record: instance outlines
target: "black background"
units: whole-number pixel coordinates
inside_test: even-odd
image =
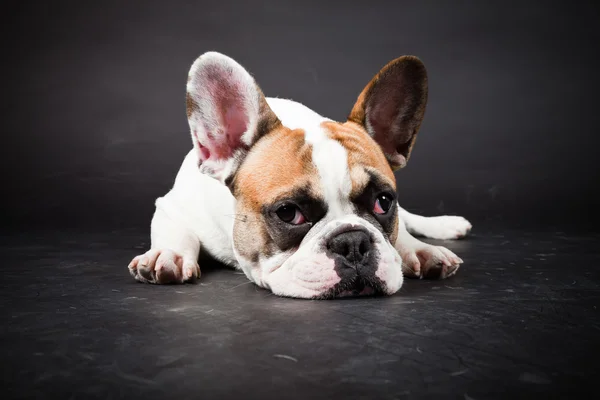
[[[513,1],[275,1],[110,1],[4,2],[0,15],[2,171],[0,230],[1,278],[0,283],[0,352],[3,356],[2,393],[9,398],[258,398],[323,399],[340,398],[476,399],[589,398],[583,391],[597,391],[598,309],[600,294],[599,168],[598,162],[599,7],[590,2]],[[474,223],[474,231],[465,241],[427,241],[446,246],[466,261],[460,272],[449,280],[409,280],[396,296],[322,302],[285,299],[252,285],[244,275],[201,260],[203,276],[198,285],[143,285],[135,282],[125,270],[132,257],[149,249],[149,227],[155,200],[169,189],[182,160],[191,147],[185,112],[185,84],[189,67],[197,56],[212,49],[234,57],[254,75],[267,95],[296,99],[330,118],[344,120],[363,86],[390,60],[406,53],[420,56],[429,70],[429,106],[409,165],[397,174],[400,200],[404,207],[425,214],[462,214]]]
[[[344,119],[364,85],[387,61],[404,54],[418,55],[428,67],[430,94],[425,120],[409,165],[397,174],[401,204],[411,210],[428,214],[459,213],[474,221],[495,220],[514,227],[544,225],[591,228],[598,215],[597,123],[599,12],[593,2],[469,1],[209,1],[12,2],[4,6],[2,26],[2,95],[3,170],[2,225],[28,227],[148,228],[155,198],[169,190],[182,159],[191,146],[184,107],[185,83],[190,64],[204,51],[215,50],[233,57],[253,74],[267,95],[292,98],[331,118]]]

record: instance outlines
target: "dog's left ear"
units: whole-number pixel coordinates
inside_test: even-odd
[[[361,124],[380,146],[393,170],[397,170],[404,167],[408,160],[424,115],[428,96],[427,74],[424,64],[417,58],[413,56],[403,56],[388,63],[371,81],[360,94],[348,118],[349,121]]]
[[[214,178],[229,186],[237,169],[250,149],[260,138],[282,124],[268,105],[265,97],[253,78],[240,64],[225,55],[215,52],[206,52],[193,63],[189,73],[187,85],[187,115],[194,147],[197,153],[201,172]]]

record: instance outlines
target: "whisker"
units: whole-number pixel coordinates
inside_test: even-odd
[[[232,290],[244,285],[250,284],[254,283],[251,281],[247,281],[245,282],[244,282],[228,289],[226,290]]]

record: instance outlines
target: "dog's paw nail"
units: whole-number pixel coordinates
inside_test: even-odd
[[[197,278],[199,274],[198,268],[196,265],[190,264],[186,264],[183,268],[183,277],[184,281],[191,281],[197,279]]]
[[[446,275],[445,278],[451,277],[451,276],[455,275],[460,266],[456,265],[448,270]]]

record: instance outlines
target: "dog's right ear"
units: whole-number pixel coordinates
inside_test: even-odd
[[[268,105],[262,92],[250,74],[238,63],[225,55],[215,52],[206,52],[193,63],[189,73],[187,87],[187,115],[194,147],[198,155],[201,172],[205,173],[226,184],[230,181],[252,145],[268,132],[278,127],[281,123]]]
[[[427,72],[423,63],[416,56],[403,56],[388,63],[369,83],[360,94],[347,120],[361,124],[372,138],[377,142],[384,153],[393,171],[404,167],[409,159],[416,137],[424,116],[428,94]]]

